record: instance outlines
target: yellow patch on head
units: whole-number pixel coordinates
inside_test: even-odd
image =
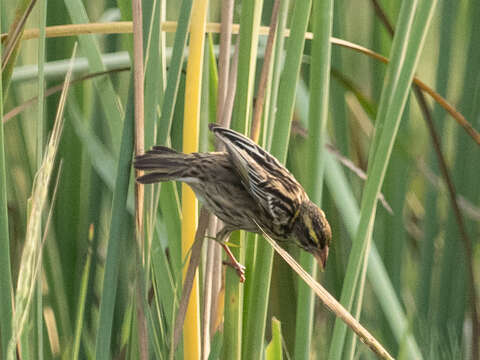
[[[307,215],[306,215],[302,218],[304,218],[304,223],[308,230],[310,236],[316,244],[319,244],[319,240],[314,230],[313,225],[311,218]]]

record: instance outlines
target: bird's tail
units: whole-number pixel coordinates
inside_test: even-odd
[[[192,155],[180,153],[168,147],[160,146],[155,146],[145,154],[136,157],[134,163],[134,167],[139,170],[151,171],[150,172],[137,178],[138,183],[149,184],[159,182],[174,180],[180,180],[183,178],[189,177],[190,168],[191,168],[189,160]]]

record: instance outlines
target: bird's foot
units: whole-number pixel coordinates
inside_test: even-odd
[[[235,263],[227,261],[223,261],[223,264],[228,266],[235,270],[238,276],[241,283],[244,283],[245,281],[245,266],[238,262]]]
[[[223,263],[228,266],[232,267],[237,273],[238,277],[239,275],[240,282],[245,282],[245,266],[238,262],[233,254],[229,248],[225,243],[221,243],[221,245],[226,253],[230,260],[231,261],[224,261]]]

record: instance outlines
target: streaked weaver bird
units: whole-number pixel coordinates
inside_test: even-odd
[[[236,230],[244,230],[256,233],[265,233],[278,242],[293,242],[314,256],[323,271],[326,265],[331,237],[331,229],[323,211],[309,199],[303,188],[290,172],[275,158],[248,138],[235,131],[210,123],[209,128],[226,147],[226,152],[214,152],[185,154],[164,146],[155,146],[145,154],[136,157],[134,164],[136,169],[148,171],[148,173],[137,178],[138,183],[147,184],[172,180],[186,182],[193,190],[199,200],[224,223],[224,227],[218,232],[216,239],[225,249],[242,281],[244,280],[244,267],[236,261],[225,243],[231,233]]]

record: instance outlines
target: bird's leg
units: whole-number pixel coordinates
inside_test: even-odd
[[[245,280],[245,266],[238,262],[227,245],[224,243],[220,243],[227,255],[230,259],[230,262],[224,262],[224,264],[230,266],[236,271],[238,276],[239,276],[241,282],[243,283]]]
[[[235,257],[226,243],[226,239],[227,239],[231,232],[228,228],[224,228],[217,234],[216,239],[220,244],[231,261],[224,261],[224,264],[229,266],[233,268],[237,273],[242,283],[245,281],[245,266],[238,262]]]

